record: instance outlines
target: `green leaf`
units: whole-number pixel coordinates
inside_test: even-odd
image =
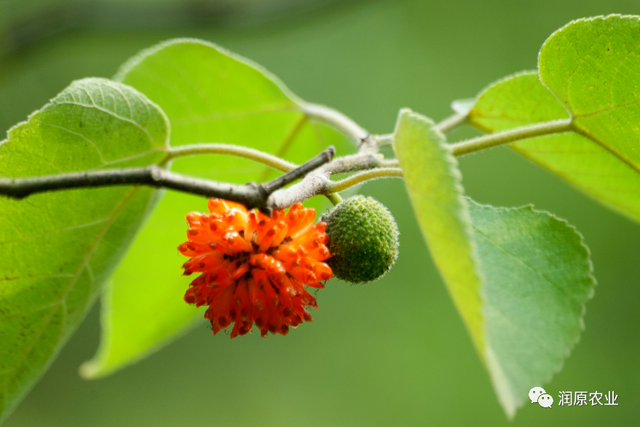
[[[401,110],[396,126],[394,140],[394,150],[401,164],[405,183],[424,235],[427,239],[435,261],[470,332],[476,346],[480,351],[484,346],[480,293],[481,281],[477,273],[467,200],[459,196],[463,193],[460,173],[457,167],[457,162],[448,149],[441,142],[445,140],[441,133],[433,129],[433,122],[409,110]]]
[[[543,45],[539,59],[539,78],[534,72],[523,73],[510,77],[491,86],[480,95],[469,115],[471,123],[490,132],[498,131],[537,122],[571,117],[574,131],[525,140],[511,145],[514,149],[557,174],[605,205],[635,220],[640,222],[640,124],[640,21],[638,17],[609,16],[575,21],[553,34]]]
[[[134,236],[157,192],[145,187],[118,187],[112,188],[74,190],[40,194],[18,201],[0,197],[0,344],[0,419],[4,419],[48,366],[55,355],[82,319]],[[168,124],[162,111],[145,97],[130,87],[101,79],[85,79],[74,83],[40,110],[9,131],[8,138],[0,143],[0,175],[4,177],[24,177],[109,168],[150,165],[164,158],[168,137]]]
[[[402,110],[396,126],[394,148],[402,167],[409,195],[428,246],[481,357],[488,370],[499,401],[509,418],[527,400],[529,388],[543,385],[559,370],[583,328],[584,302],[592,297],[594,282],[588,250],[576,230],[565,222],[548,213],[535,211],[530,207],[511,209],[480,205],[464,197],[457,163],[441,134],[433,129],[433,122],[411,111]]]
[[[163,108],[170,120],[172,128],[172,145],[220,142],[247,146],[278,155],[296,163],[302,163],[317,154],[328,145],[335,145],[339,153],[353,152],[353,145],[347,138],[325,125],[311,121],[301,110],[301,101],[287,91],[281,82],[257,65],[204,41],[179,38],[144,51],[124,65],[116,78],[138,89]],[[203,318],[203,311],[186,304],[182,299],[191,278],[182,277],[180,267],[186,260],[175,248],[186,239],[185,213],[206,210],[206,199],[174,193],[168,193],[153,214],[115,275],[112,284],[105,293],[102,303],[103,336],[100,348],[93,360],[84,364],[81,371],[84,376],[93,378],[106,375],[148,355],[181,334],[198,319]],[[264,165],[235,157],[208,155],[178,159],[172,169],[184,173],[221,181],[243,183],[265,179],[274,175]]]

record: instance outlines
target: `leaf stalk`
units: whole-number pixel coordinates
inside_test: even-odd
[[[572,131],[572,123],[570,119],[557,120],[545,122],[481,136],[464,141],[456,143],[450,145],[452,152],[455,156],[459,156],[513,142],[520,140],[541,136]]]

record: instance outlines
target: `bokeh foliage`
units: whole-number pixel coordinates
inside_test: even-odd
[[[276,425],[284,419],[302,419],[306,425],[385,425],[399,421],[410,426],[436,422],[498,425],[504,422],[462,327],[433,267],[423,261],[428,258],[400,184],[378,182],[363,188],[389,206],[400,223],[402,254],[396,268],[381,282],[366,289],[342,287],[340,283],[319,294],[321,308],[310,331],[283,340],[234,342],[211,340],[205,327],[146,362],[102,382],[86,383],[74,378],[78,364],[90,357],[95,348],[95,317],[82,329],[47,376],[6,425],[51,424],[134,425],[148,421],[152,412],[156,425],[211,422],[232,425],[256,422]],[[536,67],[531,55],[551,32],[574,18],[612,12],[639,13],[632,2],[537,2],[533,4],[494,1],[482,3],[375,2],[334,9],[289,21],[249,28],[203,29],[116,35],[105,31],[85,31],[82,38],[66,35],[3,62],[2,122],[6,129],[65,87],[71,79],[91,75],[111,76],[128,55],[165,38],[188,35],[212,40],[267,66],[306,99],[326,103],[347,112],[373,132],[391,131],[398,107],[407,105],[437,118],[445,115],[449,100],[469,96],[490,81],[518,70]],[[468,193],[484,202],[510,206],[532,202],[571,220],[583,231],[592,249],[601,285],[589,311],[585,337],[563,372],[549,385],[549,389],[615,389],[626,402],[636,398],[638,345],[628,336],[639,324],[632,308],[638,276],[634,263],[636,226],[610,213],[520,159],[500,149],[460,161]],[[589,425],[626,422],[636,415],[631,405],[603,411],[525,409],[515,420],[523,425],[568,421]],[[153,224],[160,234],[188,209],[176,208],[175,214]],[[292,409],[274,404],[284,399],[298,404]],[[313,397],[300,398],[300,383]],[[202,415],[201,407],[210,407],[212,415]],[[270,398],[275,384],[279,393]],[[432,285],[417,286],[418,280]]]

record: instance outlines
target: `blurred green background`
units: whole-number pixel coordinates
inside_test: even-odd
[[[397,219],[401,233],[401,253],[395,268],[382,280],[363,286],[350,286],[335,280],[317,294],[320,307],[312,324],[305,324],[287,336],[261,339],[258,333],[231,341],[223,333],[214,338],[205,323],[150,358],[99,381],[80,380],[77,367],[94,355],[99,339],[98,307],[94,309],[45,375],[6,423],[6,427],[31,426],[332,426],[519,425],[635,426],[640,418],[640,355],[638,303],[640,299],[640,226],[601,207],[554,176],[502,147],[460,159],[467,193],[480,202],[510,207],[529,203],[567,219],[581,231],[591,249],[598,283],[595,298],[587,304],[586,329],[563,370],[544,388],[557,400],[558,391],[616,391],[619,407],[554,407],[548,410],[528,404],[508,423],[498,404],[488,378],[422,240],[401,180],[376,181],[361,188],[388,206]],[[190,36],[210,40],[261,64],[281,78],[301,98],[338,108],[375,134],[392,131],[398,109],[407,106],[438,120],[448,116],[450,100],[470,97],[495,80],[517,71],[536,68],[538,49],[551,33],[575,18],[613,13],[640,14],[640,2],[628,0],[456,1],[296,1],[292,0],[194,1],[163,0],[91,1],[0,0],[0,127],[7,130],[76,79],[91,76],[111,77],[121,63],[139,50],[169,38]],[[474,134],[468,129],[452,133],[451,140]]]

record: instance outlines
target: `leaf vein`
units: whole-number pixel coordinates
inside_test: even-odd
[[[103,227],[96,236],[87,254],[78,268],[71,281],[58,300],[62,303],[78,281],[82,273],[100,242],[117,216],[131,199],[138,192],[140,187],[135,187],[130,190],[123,199],[116,207]],[[12,368],[15,370],[24,363],[27,357],[31,352],[42,334],[49,324],[57,310],[53,310],[43,323],[41,329],[26,347],[19,357],[17,362]],[[8,377],[3,384],[4,394],[6,397],[6,390],[12,377]],[[62,322],[63,326],[60,330],[61,335],[63,333],[66,314],[63,310],[62,316],[63,316]]]
[[[62,126],[55,125],[50,123],[39,120],[39,122],[45,125],[60,129],[76,136],[80,137],[90,143],[94,148],[99,155],[103,164],[107,162],[102,152],[95,142],[94,142],[83,134],[76,132]]]
[[[63,101],[58,104],[67,104],[80,106],[88,108],[94,108],[105,113],[110,115],[117,119],[125,121],[132,124],[138,128],[145,133],[151,143],[155,142],[154,141],[147,129],[140,124],[133,120],[129,118],[124,117],[120,115],[115,112],[116,102],[115,98],[110,95],[113,101],[114,106],[113,111],[103,107],[95,105],[89,105],[78,102]]]
[[[38,234],[33,236],[23,237],[20,239],[8,241],[0,241],[0,246],[7,244],[19,243],[24,241],[43,237],[48,235],[55,234],[60,232],[88,227],[95,225],[97,225],[109,220],[109,218],[101,219],[87,223],[51,230],[45,233]]]

